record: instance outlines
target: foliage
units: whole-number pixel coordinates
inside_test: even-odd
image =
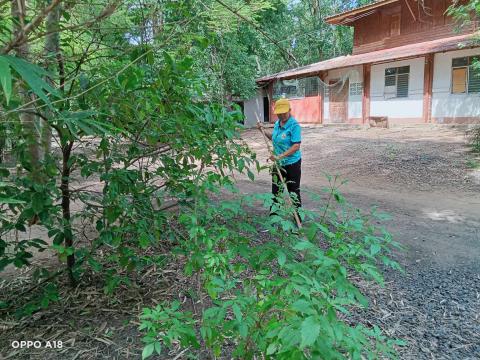
[[[195,208],[182,212],[178,219],[179,227],[178,233],[179,245],[175,252],[180,259],[185,259],[185,273],[192,277],[191,284],[199,275],[208,297],[201,302],[212,305],[204,309],[202,317],[199,321],[201,340],[218,356],[222,354],[227,344],[235,345],[234,358],[250,359],[256,356],[265,356],[277,359],[296,359],[319,358],[330,359],[393,356],[392,344],[402,342],[386,339],[377,327],[370,329],[361,324],[351,324],[348,319],[354,308],[368,306],[367,301],[351,279],[357,276],[380,283],[384,281],[376,266],[377,258],[387,266],[399,268],[388,256],[394,243],[386,231],[373,225],[373,220],[383,216],[376,213],[364,215],[349,206],[335,188],[326,190],[341,207],[340,213],[326,207],[314,212],[305,211],[301,214],[307,222],[304,231],[297,236],[293,231],[292,212],[282,201],[275,210],[280,215],[269,218],[248,215],[259,211],[255,207],[261,202],[267,210],[273,205],[270,194],[241,197],[233,201],[212,202],[205,198],[197,200]],[[172,343],[162,335],[172,332],[178,335],[176,317],[185,315],[175,302],[172,306],[177,310],[172,314],[162,311],[163,325],[154,338],[149,330],[145,339],[149,350],[159,342],[168,347]],[[194,328],[190,317],[188,334],[177,336],[180,343],[194,344],[190,336]],[[269,230],[270,241],[256,241],[262,226]],[[151,327],[151,316],[142,316],[142,328]],[[144,313],[149,314],[152,310],[145,308]]]
[[[452,16],[456,22],[459,27],[463,27],[470,26],[475,19],[478,19],[480,12],[480,1],[476,0],[470,0],[466,2],[459,2],[455,1],[447,10],[447,15]]]
[[[154,351],[161,355],[162,347],[162,343],[171,348],[173,343],[179,341],[183,347],[192,346],[198,347],[200,346],[196,339],[195,331],[193,326],[194,322],[190,313],[185,313],[180,310],[181,302],[173,301],[170,307],[163,305],[158,305],[153,309],[144,308],[141,317],[142,323],[139,330],[145,329],[147,333],[143,340],[147,343],[142,353],[142,360],[152,355]],[[156,340],[159,335],[161,340]]]

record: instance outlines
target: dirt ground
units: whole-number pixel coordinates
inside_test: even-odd
[[[375,205],[392,215],[393,221],[388,227],[398,240],[409,248],[407,255],[409,262],[427,261],[442,266],[477,264],[480,257],[480,169],[469,169],[468,164],[474,157],[469,151],[463,131],[449,128],[426,128],[358,129],[325,127],[321,128],[304,128],[302,135],[302,189],[317,192],[329,184],[325,174],[338,175],[349,182],[339,189],[352,204],[362,209],[367,209]],[[262,162],[268,157],[263,139],[258,131],[250,130],[245,133],[244,138]],[[261,173],[255,184],[242,179],[240,183],[245,192],[268,190],[271,182],[267,173]],[[307,208],[309,203],[305,196]]]
[[[325,174],[340,175],[349,182],[339,188],[349,203],[365,211],[375,206],[393,217],[386,225],[396,241],[404,245],[406,250],[395,255],[405,269],[405,273],[386,271],[386,286],[366,289],[372,305],[361,317],[379,325],[388,336],[407,340],[407,345],[400,350],[400,359],[480,359],[480,169],[475,169],[470,165],[479,160],[469,153],[463,131],[449,128],[422,127],[385,129],[360,129],[329,127],[307,127],[303,129],[302,150],[302,186],[304,205],[308,209],[315,205],[308,198],[308,191],[318,192],[329,184]],[[11,320],[0,321],[0,359],[139,359],[141,345],[137,316],[143,306],[151,305],[172,291],[171,284],[182,282],[175,268],[164,268],[160,277],[153,268],[136,280],[136,285],[125,290],[120,300],[102,297],[102,283],[93,277],[90,283],[71,292],[61,306],[55,306],[35,315],[33,319],[23,321]],[[34,336],[52,340],[63,340],[66,345],[62,350],[49,352],[13,350],[8,344],[21,330],[25,336]],[[239,190],[246,193],[270,191],[270,180],[267,172],[261,172],[253,183],[245,177],[238,177]],[[256,130],[247,130],[243,137],[264,164],[267,154],[261,134]],[[184,359],[182,351],[174,349],[166,359]],[[17,281],[28,281],[28,274],[16,273]],[[0,281],[0,291],[5,291],[8,286]]]
[[[370,316],[381,321],[385,333],[406,339],[409,343],[400,353],[402,359],[480,359],[480,170],[468,165],[479,161],[469,151],[463,131],[450,128],[435,128],[353,129],[326,127],[324,128],[303,128],[302,147],[302,181],[303,201],[306,208],[313,206],[308,199],[308,190],[318,192],[329,183],[325,174],[340,175],[349,182],[339,188],[349,202],[360,209],[367,210],[373,206],[390,214],[392,218],[386,225],[396,240],[405,246],[406,251],[395,254],[406,270],[405,274],[390,272],[385,273],[388,282],[385,288],[372,290],[371,297],[374,305]],[[267,158],[264,142],[257,130],[249,130],[243,137],[257,153],[261,161]],[[254,184],[245,179],[238,181],[243,192],[261,191],[270,188],[269,174],[261,174]]]

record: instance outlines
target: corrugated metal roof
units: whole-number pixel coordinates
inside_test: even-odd
[[[420,43],[413,44],[361,54],[343,56],[297,68],[270,75],[257,79],[257,83],[262,83],[269,82],[276,79],[285,79],[297,77],[304,77],[328,70],[370,63],[378,63],[387,61],[413,57],[433,53],[442,52],[460,49],[460,44],[462,44],[462,48],[478,46],[478,42],[473,40],[474,34],[462,35]]]
[[[347,18],[351,16],[357,15],[370,10],[386,5],[392,3],[400,1],[398,0],[379,0],[369,4],[359,7],[340,13],[331,16],[324,19],[326,22],[332,24],[338,24],[343,21]]]

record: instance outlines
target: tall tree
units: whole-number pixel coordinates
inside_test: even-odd
[[[63,60],[60,48],[60,25],[61,5],[57,5],[47,16],[45,30],[46,28],[45,45],[45,67],[50,76],[51,77],[47,77],[47,81],[53,86],[55,85],[52,78],[57,72],[59,80],[59,87],[62,92],[64,89],[64,69]],[[52,135],[52,128],[48,122],[44,121],[42,124],[42,133],[41,137],[42,149],[44,155],[48,155],[51,151]],[[46,119],[52,116],[52,112],[46,113]],[[49,2],[51,5],[51,0]]]
[[[40,172],[40,130],[34,107],[31,105],[34,100],[34,96],[29,92],[26,85],[23,81],[19,81],[16,86],[19,88],[19,94],[21,101],[25,106],[19,114],[20,119],[23,129],[24,138],[26,142],[28,155],[24,158],[28,165],[28,170],[31,172],[34,179],[39,180]],[[11,14],[13,22],[13,32],[12,30],[13,39],[23,39],[27,27],[26,16],[26,0],[11,0]],[[29,60],[30,51],[28,42],[24,41],[14,43],[13,49],[17,57],[25,60]]]

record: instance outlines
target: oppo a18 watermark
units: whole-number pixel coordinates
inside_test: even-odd
[[[60,349],[64,346],[63,345],[62,341],[50,341],[32,340],[34,341],[28,340],[24,340],[18,341],[16,340],[11,342],[11,344],[12,348],[17,349],[27,348],[27,349],[31,348],[40,349]]]

